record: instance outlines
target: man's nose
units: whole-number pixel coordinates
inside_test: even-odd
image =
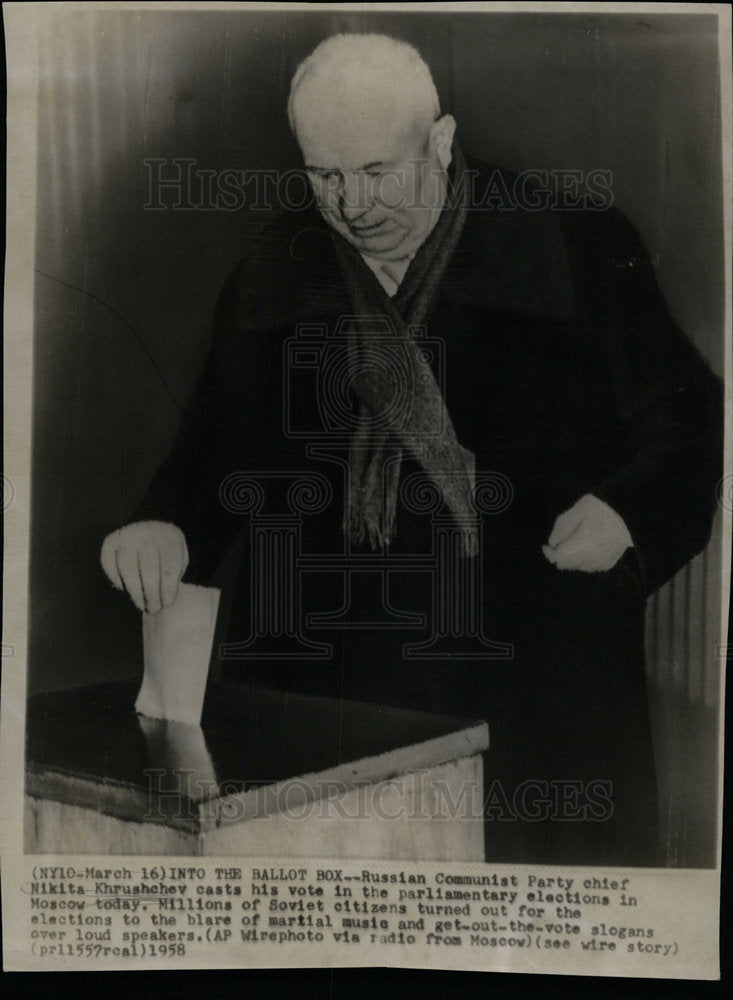
[[[355,174],[346,174],[342,181],[339,196],[339,205],[342,216],[349,221],[355,220],[366,212],[370,206],[367,200],[364,180]]]

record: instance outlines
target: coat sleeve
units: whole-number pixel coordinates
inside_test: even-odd
[[[237,474],[256,467],[261,456],[264,431],[262,397],[267,372],[261,358],[262,344],[252,312],[252,280],[246,268],[238,267],[228,278],[218,298],[213,319],[211,347],[204,369],[192,398],[183,415],[173,447],[155,475],[143,499],[129,521],[159,520],[173,523],[183,530],[189,548],[190,562],[185,580],[206,584],[244,522],[224,484]]]
[[[603,221],[606,231],[596,235],[588,255],[593,276],[589,279],[591,335],[602,338],[618,413],[625,431],[624,460],[592,491],[622,516],[634,541],[648,594],[658,588],[708,543],[715,509],[716,487],[722,473],[723,387],[692,344],[672,320],[661,295],[649,257],[638,234],[623,216],[614,211]]]

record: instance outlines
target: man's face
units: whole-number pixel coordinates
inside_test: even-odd
[[[383,260],[395,260],[413,253],[427,235],[439,205],[444,172],[435,137],[430,127],[419,128],[404,111],[396,112],[393,101],[362,94],[334,94],[333,89],[319,98],[317,87],[313,87],[296,102],[295,113],[298,139],[320,211],[328,223],[360,252]]]

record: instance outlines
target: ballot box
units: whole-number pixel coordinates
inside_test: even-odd
[[[484,861],[482,753],[488,748],[488,725],[425,712],[244,685],[209,685],[200,726],[146,718],[133,710],[139,681],[97,684],[79,689],[42,694],[30,699],[27,713],[25,851],[46,854],[234,855],[247,856]]]

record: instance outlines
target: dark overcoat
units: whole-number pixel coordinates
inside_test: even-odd
[[[650,865],[657,861],[654,761],[645,691],[643,622],[645,599],[707,544],[721,457],[721,385],[669,315],[641,239],[617,210],[530,209],[487,197],[498,174],[470,163],[473,203],[421,335],[461,445],[475,453],[477,470],[493,478],[497,500],[483,515],[480,566],[480,654],[463,659],[460,628],[442,637],[441,655],[405,655],[405,644],[429,637],[435,613],[435,572],[421,568],[367,573],[317,569],[317,559],[298,577],[297,628],[305,642],[331,644],[327,658],[288,660],[288,636],[255,636],[251,495],[244,481],[254,472],[265,493],[265,513],[288,519],[287,486],[298,473],[316,472],[329,482],[330,503],[300,516],[297,546],[304,555],[343,554],[342,520],[350,386],[342,333],[352,307],[327,226],[313,207],[282,214],[263,234],[228,280],[217,303],[209,361],[182,422],[179,438],[134,517],[172,521],[185,531],[191,555],[187,580],[209,582],[234,538],[239,538],[240,571],[229,589],[224,636],[244,651],[224,665],[226,675],[487,719],[492,743],[486,759],[488,859]],[[558,571],[541,554],[556,517],[590,492],[622,515],[635,545],[607,574]],[[435,515],[400,503],[392,559],[435,552]],[[423,616],[423,627],[390,628],[409,613]],[[508,658],[486,655],[491,640],[512,648]],[[402,470],[402,482],[420,468],[408,455]],[[502,174],[502,190],[511,191],[513,178]]]

